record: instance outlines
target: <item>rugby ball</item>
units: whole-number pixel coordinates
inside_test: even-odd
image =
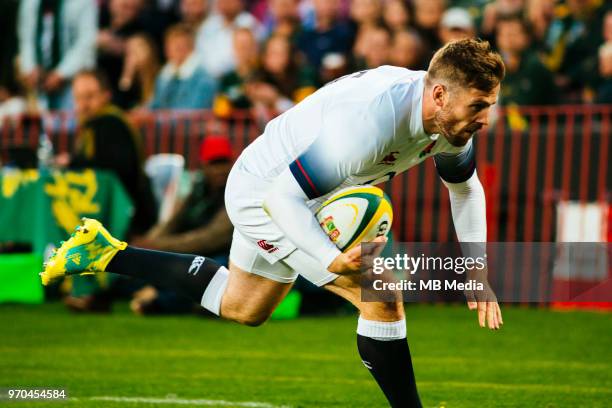
[[[374,186],[356,186],[346,188],[338,191],[322,204],[320,208],[316,211],[315,216],[323,229],[341,251],[347,251],[362,242],[368,242],[379,236],[386,236],[391,227],[393,216],[392,206],[387,196],[381,189]]]

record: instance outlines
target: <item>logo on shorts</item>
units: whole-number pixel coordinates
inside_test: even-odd
[[[278,250],[278,248],[273,245],[269,243],[265,240],[259,240],[257,243],[260,248],[261,246],[261,248],[269,253],[272,253]]]
[[[192,262],[192,263],[188,271],[188,274],[191,274],[195,276],[199,271],[200,267],[201,267],[205,260],[205,257],[199,256],[197,256]]]
[[[336,242],[340,234],[340,232],[337,227],[336,227],[332,216],[328,216],[320,223],[321,227],[325,230],[330,239],[334,242]]]

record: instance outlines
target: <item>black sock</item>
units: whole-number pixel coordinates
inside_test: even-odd
[[[362,360],[373,376],[384,393],[392,408],[400,407],[405,408],[422,407],[417,390],[409,348],[406,339],[382,341],[363,336],[358,334],[357,339],[358,350]]]
[[[207,287],[215,274],[220,269],[221,265],[207,258],[201,256],[164,252],[144,249],[128,246],[125,250],[119,251],[107,266],[106,271],[138,278],[163,288],[174,290],[199,303]]]

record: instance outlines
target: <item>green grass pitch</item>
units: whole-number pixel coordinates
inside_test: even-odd
[[[195,316],[139,318],[130,314],[126,305],[118,305],[114,314],[106,316],[71,315],[59,303],[40,306],[0,306],[0,387],[65,387],[72,399],[62,402],[24,402],[10,405],[17,407],[151,407],[225,406],[271,408],[282,406],[299,407],[385,407],[385,399],[358,358],[355,344],[356,316],[324,317],[269,322],[257,329]],[[505,327],[497,333],[477,327],[475,315],[464,307],[419,305],[407,307],[408,334],[420,392],[425,407],[612,407],[612,314],[589,312],[554,312],[549,310],[508,307],[504,309]]]

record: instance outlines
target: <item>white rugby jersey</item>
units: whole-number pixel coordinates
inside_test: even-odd
[[[378,68],[349,75],[325,86],[288,111],[268,123],[263,134],[244,150],[239,159],[242,168],[250,173],[268,180],[274,178],[289,166],[299,184],[310,199],[320,197],[319,202],[337,189],[352,185],[375,184],[384,181],[416,165],[431,156],[442,152],[458,153],[470,146],[454,147],[438,134],[429,135],[424,132],[422,120],[422,105],[425,71],[411,71],[400,67],[383,66]]]
[[[474,174],[473,152],[470,143],[462,147],[451,146],[440,134],[429,135],[423,130],[422,113],[423,92],[426,72],[388,66],[384,66],[343,77],[325,86],[291,109],[269,122],[263,134],[244,150],[236,164],[240,169],[269,182],[271,187],[264,204],[268,213],[278,226],[295,245],[317,259],[327,267],[340,252],[321,229],[309,208],[313,208],[338,189],[351,185],[374,184],[385,181],[434,155],[441,177],[452,183],[466,180]],[[450,178],[446,179],[440,169],[448,166]]]

